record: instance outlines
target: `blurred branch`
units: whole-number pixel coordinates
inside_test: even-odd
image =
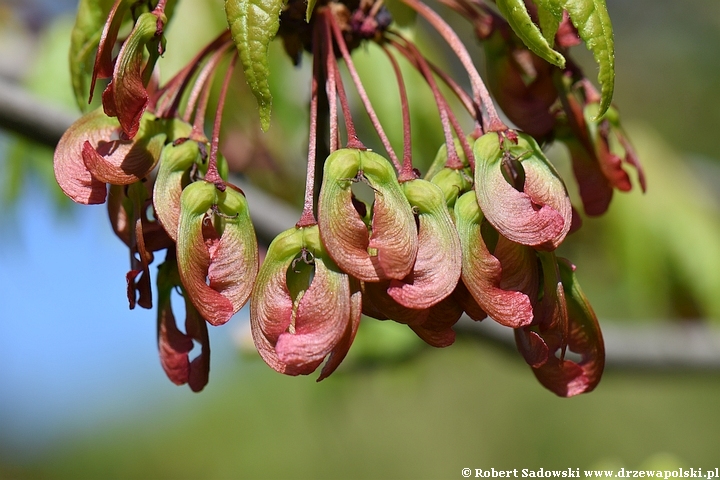
[[[720,330],[710,326],[708,322],[674,323],[667,321],[656,321],[651,324],[635,325],[620,325],[601,321],[606,349],[606,364],[611,367],[660,369],[677,368],[703,369],[708,368],[720,368]],[[79,115],[52,107],[37,99],[21,88],[13,85],[0,77],[0,127],[24,136],[33,141],[54,147],[63,133]],[[243,190],[249,199],[252,218],[260,241],[267,245],[277,234],[294,225],[299,218],[299,210],[281,201],[249,183],[236,174],[231,181]],[[490,320],[478,322],[463,317],[455,328],[461,334],[483,338],[515,350],[513,331]]]
[[[667,321],[655,321],[649,323],[626,325],[600,320],[606,351],[606,366],[611,367],[647,369],[720,369],[720,330],[702,321],[678,323]],[[458,333],[487,338],[515,350],[515,342],[512,330],[492,321],[475,322],[465,317],[454,327]]]
[[[62,134],[78,116],[65,110],[50,105],[35,97],[22,88],[0,77],[0,128],[20,134],[38,143],[54,148]]]

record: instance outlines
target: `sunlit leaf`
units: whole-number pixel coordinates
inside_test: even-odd
[[[553,46],[555,36],[558,30],[560,22],[562,21],[563,13],[562,2],[559,0],[534,0],[538,8],[538,22],[543,35],[550,46]]]
[[[279,27],[279,15],[284,4],[283,0],[225,0],[225,7],[226,15],[245,75],[246,80],[259,105],[261,126],[263,130],[267,131],[269,127],[272,104],[272,97],[269,86],[268,78],[269,74],[268,57],[269,43],[275,36]]]
[[[599,112],[596,118],[602,116],[610,106],[614,90],[615,69],[614,43],[612,27],[605,0],[565,0],[564,5],[574,26],[578,29],[579,36],[585,41],[587,47],[592,53],[599,67],[598,80],[601,86],[601,92],[602,98]]]
[[[553,49],[538,27],[532,20],[527,10],[523,0],[497,0],[497,6],[512,28],[530,50],[548,62],[561,68],[565,67],[565,58],[558,52]]]
[[[316,2],[316,0],[307,0],[306,21],[309,23],[313,13]]]

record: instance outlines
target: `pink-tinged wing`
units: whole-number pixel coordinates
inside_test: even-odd
[[[158,348],[162,367],[169,379],[176,385],[182,385],[188,382],[190,371],[190,361],[187,354],[193,349],[192,339],[177,328],[175,317],[172,310],[171,297],[172,284],[167,290],[162,289],[162,285],[158,284],[159,293],[158,310]]]
[[[75,202],[83,204],[100,204],[105,202],[107,188],[105,182],[94,177],[87,168],[83,160],[83,150],[85,143],[96,145],[103,141],[108,141],[117,136],[120,129],[116,119],[108,118],[101,109],[96,109],[84,115],[73,124],[62,136],[55,150],[54,157],[54,170],[56,179],[63,192]]]
[[[216,187],[212,184],[200,181],[188,185],[183,192],[181,200],[181,213],[177,243],[177,254],[179,270],[182,283],[193,303],[203,318],[215,326],[227,322],[235,312],[234,307],[230,300],[206,284],[211,261],[211,257],[206,240],[207,231],[213,232],[212,219],[207,213],[216,202]],[[210,243],[218,240],[209,238]]]
[[[402,279],[412,270],[418,251],[417,228],[411,206],[400,187],[393,167],[385,158],[371,151],[360,151],[362,172],[375,192],[375,199],[372,215],[372,232],[368,248],[377,250],[377,255],[370,257],[376,271],[380,273],[377,279]],[[366,279],[355,276],[361,280]]]
[[[194,393],[202,390],[208,382],[209,378],[210,364],[210,347],[207,322],[195,308],[191,301],[185,296],[186,319],[185,324],[187,335],[192,338],[200,344],[201,352],[194,359],[190,361],[189,370],[188,385]]]
[[[340,271],[329,259],[320,242],[316,226],[287,230],[278,236],[271,244],[258,276],[251,298],[251,326],[254,340],[260,354],[267,364],[277,371],[289,375],[303,375],[313,373],[327,356],[329,358],[318,380],[325,378],[335,370],[346,354],[354,338],[361,316],[361,300],[358,282]]]
[[[180,285],[175,259],[169,255],[165,262],[159,267],[157,280],[158,292],[158,333],[158,348],[162,367],[170,380],[177,385],[188,384],[191,389],[196,392],[202,390],[207,383],[209,378],[210,354],[209,340],[206,323],[189,300],[185,298],[186,317],[185,322],[185,334],[178,329],[172,309],[171,295],[173,290]],[[191,361],[188,354],[193,350],[193,339],[200,344],[201,352]]]
[[[271,244],[260,268],[250,297],[250,318],[252,335],[255,345],[264,361],[272,368],[281,373],[287,373],[287,367],[278,357],[275,347],[279,337],[289,329],[293,320],[294,302],[287,285],[287,274],[294,258],[302,249],[302,234],[295,227],[278,235]]]
[[[584,295],[574,275],[574,267],[564,259],[559,259],[558,263],[562,284],[563,295],[558,295],[559,301],[564,301],[566,306],[567,324],[563,326],[563,322],[554,322],[549,331],[543,331],[542,326],[539,333],[547,345],[549,352],[547,361],[533,371],[541,384],[559,396],[568,397],[592,391],[600,381],[604,368],[605,356],[603,339],[597,319],[590,305]],[[579,360],[564,358],[565,349],[580,356]]]
[[[150,60],[146,66],[145,48],[158,34],[158,17],[152,13],[143,13],[137,19],[133,29],[121,48],[115,63],[111,82],[107,90],[103,95],[103,104],[108,115],[117,117],[124,132],[128,138],[134,138],[138,131],[141,118],[148,104],[148,95],[145,85],[146,69],[153,66],[153,60],[158,54],[151,51]]]
[[[315,273],[310,286],[299,299],[295,314],[295,325],[294,332],[281,332],[275,347],[278,357],[286,366],[286,373],[293,375],[312,373],[335,348],[344,336],[350,319],[351,308],[349,279],[347,275],[327,267],[321,257],[316,256],[314,261],[315,265]]]
[[[594,154],[589,153],[581,143],[575,140],[569,139],[565,141],[569,149],[572,161],[573,172],[577,182],[584,210],[587,215],[594,216],[601,215],[607,210],[613,195],[613,188],[609,185],[608,181],[602,171]]]
[[[163,133],[149,137],[138,137],[134,140],[113,140],[109,142],[100,142],[95,148],[87,141],[83,144],[82,154],[83,162],[94,177],[103,182],[118,185],[126,185],[140,181],[147,177],[158,162],[166,137]]]
[[[505,237],[517,243],[547,250],[553,250],[562,242],[570,229],[572,218],[572,210],[569,198],[563,182],[547,160],[534,139],[526,134],[518,132],[518,144],[508,147],[511,155],[518,160],[524,173],[524,184],[521,190],[510,184],[503,174],[502,164],[504,151],[500,147],[499,133],[488,133],[479,138],[474,145],[476,193],[480,207],[490,223]],[[510,139],[504,139],[504,143],[510,143]]]
[[[246,199],[242,193],[229,186],[225,191],[218,193],[217,215],[216,223],[220,225],[222,231],[218,239],[205,238],[210,256],[210,262],[208,268],[208,280],[209,288],[217,292],[230,301],[234,313],[244,306],[250,296],[259,266],[259,259],[257,242]]]
[[[633,188],[630,177],[623,167],[624,162],[629,164],[635,168],[638,174],[638,178],[642,191],[646,191],[646,182],[643,169],[634,149],[621,126],[618,111],[611,105],[606,116],[598,123],[592,122],[592,116],[597,110],[597,104],[590,104],[585,110],[585,117],[589,126],[590,134],[594,142],[600,168],[610,184],[615,188],[622,191],[629,191]],[[618,140],[617,145],[624,150],[624,159],[615,153],[611,147],[611,134]]]
[[[516,345],[526,362],[532,367],[536,368],[541,366],[547,362],[549,353],[548,348],[541,336],[527,327],[523,327],[514,330]]]
[[[487,314],[480,306],[469,291],[461,278],[451,296],[454,301],[459,305],[468,316],[470,318],[475,321],[483,321],[487,316]]]
[[[402,279],[411,271],[417,252],[417,234],[413,215],[410,206],[401,191],[392,167],[387,160],[374,153],[348,149],[336,150],[326,161],[318,206],[318,223],[322,240],[331,257],[343,271],[363,281],[378,281],[391,278]],[[354,181],[366,181],[375,191],[375,200],[372,211],[371,234],[353,204],[351,187]]]
[[[98,78],[102,79],[111,77],[114,69],[113,53],[124,15],[131,3],[129,0],[115,0],[114,4],[108,15],[108,19],[105,24],[100,38],[93,71],[90,90],[90,100],[92,100],[95,84]]]
[[[344,334],[331,353],[321,371],[321,373],[317,380],[318,382],[326,378],[335,371],[347,354],[355,338],[362,316],[362,296],[360,288],[360,282],[356,279],[349,277],[350,295],[350,318],[345,330]]]
[[[399,323],[410,325],[423,323],[427,318],[429,313],[428,309],[417,309],[404,306],[391,297],[388,292],[390,281],[383,281],[381,282],[363,282],[362,287],[363,293],[364,313],[375,318],[380,320],[389,319]]]
[[[525,48],[513,48],[503,37],[503,33],[497,30],[488,39],[482,42],[486,53],[487,76],[488,86],[501,109],[518,128],[537,138],[546,136],[554,129],[556,118],[551,109],[558,96],[553,80],[554,67]]]
[[[533,319],[532,301],[528,295],[520,291],[506,290],[500,287],[503,277],[503,266],[498,258],[492,255],[485,244],[481,231],[483,216],[477,203],[474,192],[468,192],[457,200],[455,207],[456,224],[462,247],[463,264],[462,269],[462,281],[479,306],[492,318],[499,323],[513,328],[517,328],[531,323]]]
[[[180,200],[183,188],[183,180],[190,168],[199,158],[200,154],[197,142],[189,140],[182,143],[166,145],[161,154],[161,159],[153,190],[153,205],[156,217],[169,236],[176,241],[180,214]]]
[[[429,308],[429,312],[425,321],[417,325],[410,325],[410,328],[424,341],[431,346],[441,348],[446,347],[454,343],[455,339],[455,333],[452,328],[462,316],[463,310],[459,303],[450,296]]]
[[[404,191],[411,205],[416,209],[419,226],[418,235],[418,252],[412,272],[404,280],[392,280],[387,293],[399,303],[409,308],[422,309],[429,308],[449,296],[453,291],[461,275],[462,261],[460,241],[453,222],[447,209],[442,191],[434,185],[424,180],[413,180],[403,184]]]

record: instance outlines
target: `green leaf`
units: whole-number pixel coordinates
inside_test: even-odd
[[[226,15],[233,39],[239,54],[247,82],[259,105],[261,126],[265,132],[269,129],[272,100],[268,79],[269,74],[268,59],[269,43],[275,36],[279,27],[279,17],[284,4],[284,0],[225,0],[225,7]]]
[[[307,0],[306,21],[308,23],[309,23],[316,3],[316,0]]]
[[[548,62],[561,68],[565,68],[565,58],[558,52],[553,49],[538,27],[533,22],[526,8],[523,0],[497,0],[497,6],[501,13],[506,19],[514,31],[530,50]]]
[[[537,0],[538,6],[538,20],[543,36],[550,46],[554,46],[554,39],[559,27],[559,25],[562,20],[562,9],[559,10],[559,16],[557,10],[543,6],[544,3],[554,3],[546,0]]]
[[[71,34],[71,43],[69,57],[72,85],[78,107],[84,112],[88,110],[89,79],[92,73],[95,54],[108,13],[113,4],[113,0],[80,0],[77,11],[76,21]]]
[[[567,0],[533,0],[538,7],[539,11],[544,10],[548,14],[555,18],[558,22],[562,20],[563,13],[564,9],[564,5]]]
[[[607,9],[605,0],[565,0],[564,7],[567,11],[573,24],[577,29],[580,36],[585,42],[587,47],[592,53],[599,67],[598,80],[601,86],[601,101],[600,110],[596,119],[601,117],[610,106],[614,90],[615,69],[614,42],[611,21]]]

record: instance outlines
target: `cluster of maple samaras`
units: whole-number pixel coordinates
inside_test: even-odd
[[[494,93],[512,121],[533,134],[516,132],[493,118],[467,138],[448,139],[423,179],[408,163],[401,168],[356,142],[346,149],[333,142],[331,155],[325,160],[319,197],[311,198],[299,223],[273,240],[260,266],[257,242],[244,194],[227,181],[227,169],[218,153],[219,120],[235,56],[226,76],[210,141],[203,131],[212,73],[233,44],[229,31],[219,35],[184,69],[160,88],[152,75],[155,62],[164,47],[165,1],[138,16],[115,58],[113,54],[122,20],[130,14],[131,2],[117,0],[103,28],[91,80],[110,78],[102,97],[102,107],[84,115],[64,134],[55,151],[54,166],[59,187],[74,201],[85,204],[107,203],[113,230],[129,246],[131,267],[126,277],[129,306],[153,307],[150,267],[157,252],[166,251],[156,276],[159,350],[162,366],[171,380],[200,391],[208,381],[210,352],[207,325],[222,325],[249,301],[253,338],[262,358],[275,370],[291,375],[311,374],[324,362],[319,379],[329,376],[346,356],[363,315],[407,324],[426,343],[441,348],[455,342],[453,327],[464,312],[476,321],[487,317],[514,329],[517,347],[542,384],[560,396],[570,396],[594,389],[605,365],[603,343],[596,317],[575,280],[573,266],[553,253],[572,229],[575,217],[565,185],[534,139],[552,134],[570,145],[585,212],[598,215],[607,207],[613,188],[631,188],[620,158],[609,149],[613,134],[626,151],[626,161],[638,165],[613,114],[596,121],[600,99],[590,84],[570,68],[548,87],[553,75],[539,60],[535,66],[518,60],[530,52],[520,47],[494,51],[490,75],[501,79]],[[181,291],[186,312],[184,333],[177,327],[172,306],[172,291]],[[514,45],[510,39],[492,40],[491,35],[512,35],[498,26],[484,33],[487,45]],[[422,67],[426,61],[403,40],[392,43]],[[318,13],[320,28],[334,27],[331,8]],[[328,74],[335,72],[333,48],[314,49],[328,60]],[[352,188],[361,182],[372,194],[362,200]],[[534,82],[517,82],[529,69],[535,73]],[[201,353],[190,361],[194,341],[201,345]],[[426,7],[413,0],[420,13]],[[185,103],[184,115],[176,110]]]
[[[443,148],[426,179],[414,178],[400,182],[390,161],[371,151],[347,148],[336,150],[327,158],[319,197],[317,224],[289,229],[272,241],[250,298],[254,342],[265,361],[278,372],[294,375],[313,373],[327,357],[319,378],[327,377],[347,354],[362,315],[407,324],[425,343],[442,348],[455,342],[453,327],[464,312],[477,321],[489,316],[500,324],[514,328],[518,348],[543,385],[559,395],[568,396],[592,390],[600,379],[604,363],[603,343],[596,317],[574,278],[574,266],[552,253],[571,229],[573,214],[565,186],[532,137],[509,130],[484,134],[474,141],[472,169],[467,161],[462,169],[446,167]],[[353,194],[352,186],[359,181],[368,184],[375,198],[367,204]],[[580,355],[578,360],[565,358],[566,349]]]

